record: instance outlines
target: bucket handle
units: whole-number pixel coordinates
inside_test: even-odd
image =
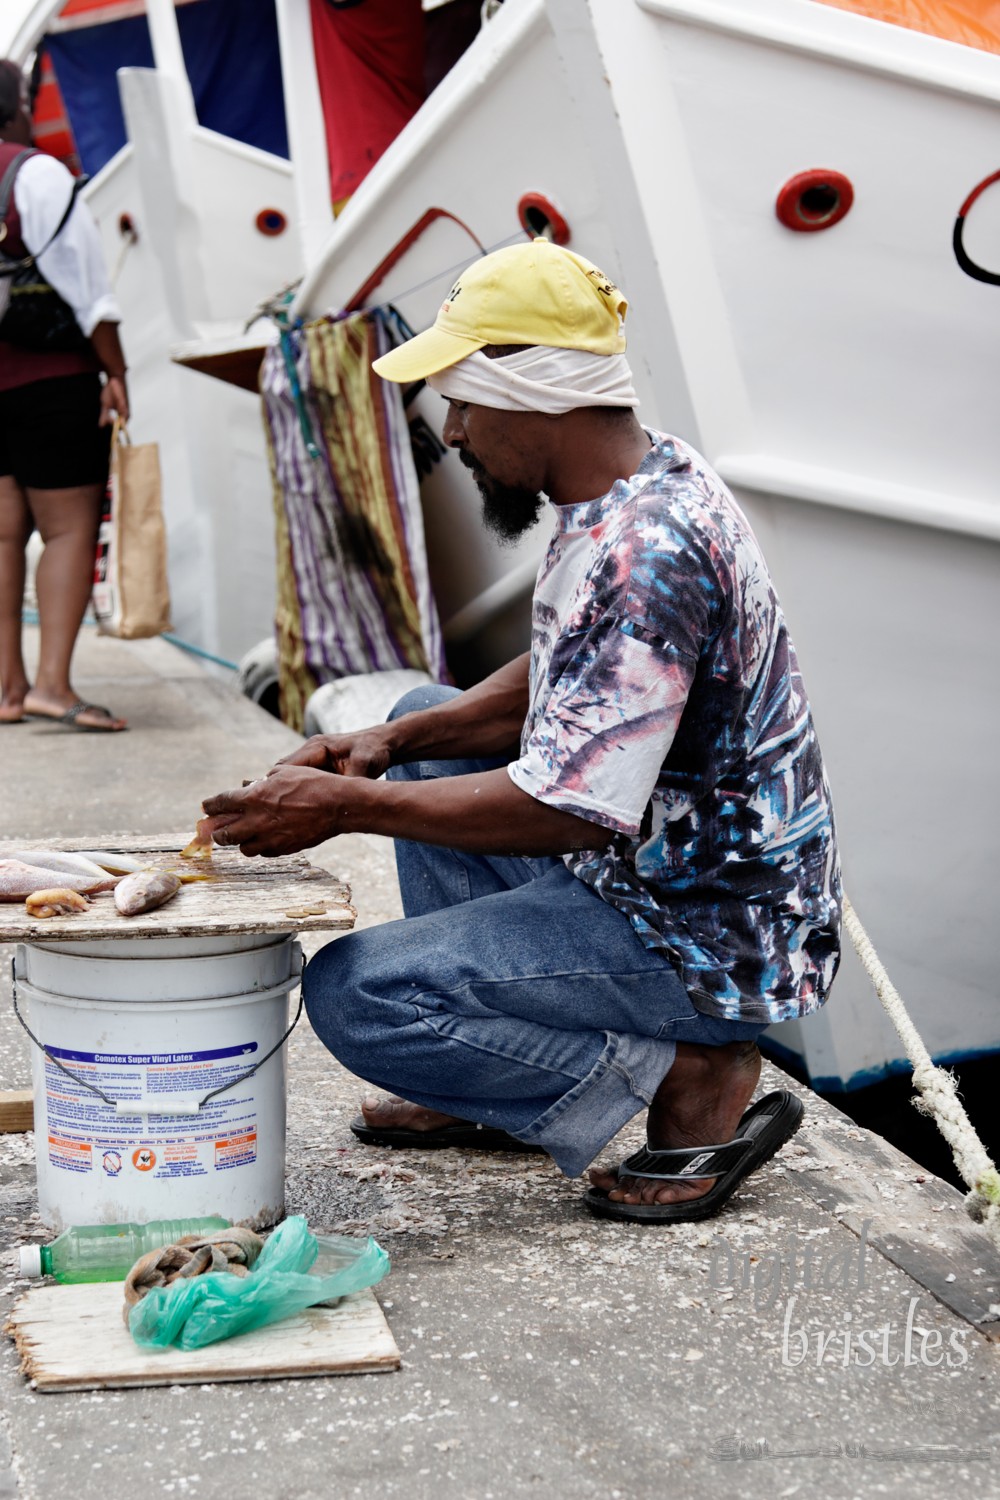
[[[141,1108],[145,1101],[113,1100],[97,1086],[66,1067],[48,1051],[43,1043],[34,1035],[21,1014],[17,999],[17,970],[16,959],[11,960],[13,1009],[16,1018],[31,1040],[53,1066],[84,1089],[94,1094],[118,1114],[139,1115],[152,1112],[161,1113],[166,1112],[159,1108],[152,1110]],[[300,991],[299,1004],[294,1018],[282,1037],[269,1052],[254,1065],[225,1084],[207,1093],[200,1100],[178,1099],[170,1113],[179,1114],[197,1113],[213,1098],[251,1079],[269,1059],[281,1049],[297,1025],[303,1011],[304,997]],[[300,981],[303,969],[301,948],[296,949],[296,966],[286,980],[269,992],[260,992],[257,998],[288,992]]]

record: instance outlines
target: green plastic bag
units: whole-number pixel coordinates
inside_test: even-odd
[[[318,1237],[311,1234],[302,1215],[288,1218],[271,1234],[250,1273],[244,1278],[220,1271],[175,1281],[170,1286],[155,1289],[132,1308],[127,1322],[135,1342],[145,1348],[159,1348],[175,1345],[188,1351],[261,1327],[293,1315],[312,1305],[334,1302],[347,1294],[377,1284],[389,1271],[389,1257],[371,1237],[365,1242],[345,1237]]]

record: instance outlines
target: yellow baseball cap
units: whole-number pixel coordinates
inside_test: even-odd
[[[431,327],[373,362],[373,369],[386,380],[403,383],[419,380],[445,369],[487,345],[535,345],[583,350],[608,355],[623,353],[627,345],[622,328],[628,302],[611,280],[587,259],[540,237],[532,241],[503,248],[474,261],[455,282]]]

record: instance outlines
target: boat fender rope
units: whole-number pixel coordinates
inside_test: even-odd
[[[935,1064],[849,900],[844,899],[844,924],[860,960],[889,1018],[897,1031],[913,1069],[913,1081],[921,1096],[912,1102],[919,1111],[932,1118],[951,1148],[957,1168],[969,1191],[964,1201],[966,1211],[973,1220],[982,1224],[996,1243],[1000,1245],[1000,1174],[979,1138],[959,1098],[953,1075]]]

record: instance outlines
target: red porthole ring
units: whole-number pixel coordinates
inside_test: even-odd
[[[257,230],[262,234],[268,237],[274,237],[283,233],[287,226],[287,217],[281,210],[273,208],[265,208],[258,213],[255,220]]]
[[[809,233],[830,228],[844,218],[853,204],[854,190],[849,178],[838,172],[818,168],[797,174],[788,180],[779,192],[776,203],[776,214],[782,225],[796,232]]]
[[[524,231],[531,237],[545,236],[557,245],[564,246],[568,244],[570,239],[570,229],[565,219],[550,200],[541,194],[530,191],[521,197],[517,206],[519,220]]]
[[[1000,170],[987,177],[974,188],[960,208],[953,232],[953,249],[960,268],[968,275],[974,279],[990,285],[1000,285],[1000,273],[987,271],[972,260],[965,251],[963,241],[965,221],[969,211],[976,200],[988,186],[1000,180]]]

